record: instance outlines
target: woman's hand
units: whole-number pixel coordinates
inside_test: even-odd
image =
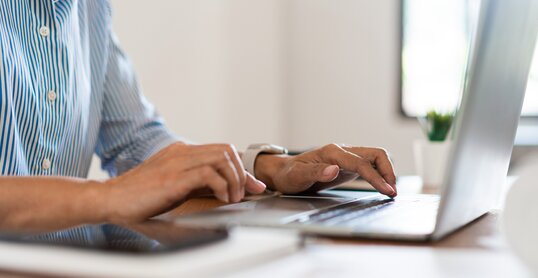
[[[331,144],[296,156],[286,156],[264,155],[259,156],[256,162],[256,176],[272,188],[284,193],[297,193],[309,190],[315,183],[330,183],[336,185],[357,177],[359,175],[367,181],[380,192],[393,198],[397,195],[396,186],[396,179],[392,164],[386,151],[380,148],[356,147],[339,146],[335,144]]]

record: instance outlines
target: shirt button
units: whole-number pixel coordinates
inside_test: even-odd
[[[47,170],[50,169],[51,165],[51,161],[48,159],[44,159],[42,162],[42,168],[43,170]]]
[[[56,92],[52,90],[47,93],[47,97],[49,101],[54,102],[56,100],[57,96]]]
[[[46,26],[42,26],[39,30],[40,35],[42,35],[44,37],[48,36],[50,32],[49,28]]]

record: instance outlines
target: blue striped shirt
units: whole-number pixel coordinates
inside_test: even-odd
[[[154,108],[143,96],[130,62],[121,49],[111,27],[111,15],[110,4],[104,0],[0,0],[0,170],[2,175],[52,175],[82,177],[87,177],[92,155],[96,153],[102,161],[102,167],[112,175],[117,175],[135,166],[162,148],[177,140],[164,126]]]

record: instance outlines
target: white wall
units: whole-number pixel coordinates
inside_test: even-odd
[[[273,142],[284,145],[282,123],[283,69],[282,60],[282,5],[280,0],[154,0],[150,2],[143,0],[112,0],[115,30],[123,47],[133,61],[146,96],[155,104],[171,129],[178,134],[199,143],[232,142],[242,149],[252,142]],[[104,178],[95,159],[89,177]]]
[[[232,142],[243,148],[251,142],[271,142],[297,148],[319,145],[331,142],[344,142],[350,144],[384,146],[392,153],[399,173],[409,174],[414,171],[411,149],[412,139],[422,137],[417,124],[401,119],[398,114],[397,50],[397,1],[389,0],[155,0],[150,2],[142,0],[111,0],[114,10],[114,26],[124,48],[133,60],[146,94],[167,120],[168,126],[177,133],[199,142]],[[90,176],[99,176],[95,162]]]
[[[282,70],[281,45],[281,6],[279,1],[269,0],[254,1],[248,0],[173,0],[131,1],[112,0],[114,11],[114,26],[122,44],[133,60],[146,94],[168,121],[168,126],[177,133],[199,142],[233,142],[244,147],[253,141],[267,140],[283,143],[280,123],[282,86],[281,77]],[[263,126],[254,124],[263,121]]]
[[[413,121],[403,119],[399,114],[399,69],[397,64],[399,52],[398,44],[399,12],[398,1],[390,0],[294,0],[289,2],[289,27],[286,35],[288,43],[287,64],[289,72],[287,81],[288,87],[287,97],[290,111],[286,128],[287,141],[290,146],[317,145],[333,142],[372,146],[383,146],[391,152],[396,165],[397,172],[401,174],[414,173],[411,144],[414,139],[423,136],[417,123]]]

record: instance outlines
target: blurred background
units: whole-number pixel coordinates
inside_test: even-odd
[[[415,174],[412,148],[413,140],[425,138],[416,120],[404,114],[414,116],[429,108],[423,97],[430,92],[442,103],[457,102],[463,68],[459,68],[455,78],[430,82],[440,89],[417,88],[428,68],[420,64],[405,64],[409,60],[424,62],[413,58],[428,53],[421,49],[413,48],[413,40],[408,41],[408,59],[403,59],[406,74],[417,76],[401,85],[402,10],[400,1],[384,0],[156,0],[150,2],[142,0],[112,0],[115,30],[123,47],[133,62],[146,96],[157,107],[170,129],[182,136],[199,143],[226,142],[235,144],[241,150],[251,143],[270,142],[292,148],[307,148],[333,142],[369,146],[383,146],[392,154],[398,174]],[[465,64],[469,31],[466,14],[473,14],[472,6],[466,11],[455,1],[453,7],[437,7],[438,12],[455,16],[459,20],[443,21],[449,27],[432,32],[420,28],[429,17],[420,15],[422,10],[435,11],[432,7],[419,7],[409,11],[417,21],[405,24],[418,30],[417,34],[439,34],[453,44],[444,45],[444,49],[454,49],[454,54],[463,57],[452,66],[461,67]],[[94,178],[106,177],[99,169],[99,162],[95,159],[90,175]],[[406,33],[411,40],[413,33],[410,28]],[[447,87],[452,88],[453,94],[446,94]],[[415,43],[424,38],[414,38]]]

